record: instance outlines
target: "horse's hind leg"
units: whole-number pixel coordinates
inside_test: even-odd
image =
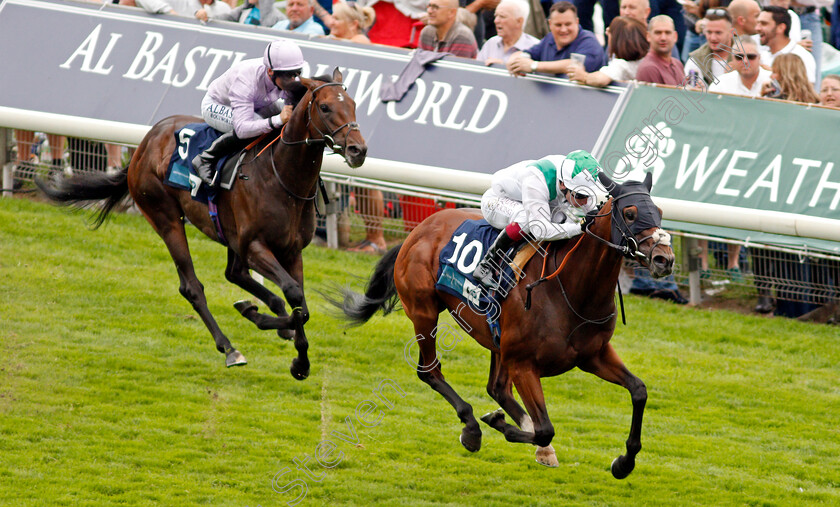
[[[611,472],[615,478],[622,479],[628,476],[634,469],[636,455],[641,451],[641,430],[644,410],[647,399],[647,393],[645,384],[627,369],[610,344],[607,344],[599,355],[591,357],[588,362],[582,364],[578,367],[607,381],[623,386],[630,392],[633,408],[631,427],[629,436],[626,442],[627,453],[616,458],[611,465]]]
[[[487,388],[488,394],[500,404],[500,409],[482,416],[481,420],[490,426],[504,434],[509,429],[517,429],[505,421],[504,416],[505,412],[517,422],[521,431],[532,434],[534,430],[533,422],[530,417],[515,399],[512,393],[512,381],[508,372],[503,366],[498,352],[492,351],[490,373]],[[544,447],[538,446],[535,455],[536,460],[541,464],[552,467],[560,466],[553,448],[550,444]]]
[[[228,281],[235,284],[266,303],[271,311],[280,317],[288,319],[289,317],[283,300],[263,285],[255,280],[249,273],[249,269],[240,256],[235,253],[232,248],[228,248],[228,260],[225,275]],[[241,314],[254,323],[261,329],[274,329],[277,324],[275,317],[258,313],[256,305],[246,301],[239,301],[234,305]],[[294,338],[294,329],[278,329],[278,335],[286,339]]]
[[[227,367],[243,365],[247,364],[245,357],[235,349],[219,327],[208,308],[203,286],[196,276],[188,245],[183,223],[179,218],[163,222],[162,216],[147,214],[151,223],[164,241],[176,266],[180,281],[179,291],[183,297],[189,301],[213,336],[217,350],[225,354]]]
[[[468,451],[477,452],[481,446],[481,430],[474,416],[472,407],[459,396],[444,378],[436,352],[436,338],[439,330],[437,326],[438,313],[435,308],[420,311],[409,302],[404,302],[405,312],[414,323],[415,337],[420,349],[420,358],[417,368],[418,377],[441,395],[454,407],[459,418],[465,425],[460,436],[460,442]]]

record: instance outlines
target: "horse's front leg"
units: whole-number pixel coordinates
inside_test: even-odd
[[[523,432],[530,434],[534,432],[534,425],[531,418],[515,399],[512,392],[512,380],[507,370],[502,364],[499,352],[493,351],[491,355],[490,373],[487,386],[487,392],[494,400],[498,402],[501,408],[482,416],[481,420],[493,428],[504,434],[510,429],[515,430],[517,429],[505,421],[504,414],[508,414],[516,421]],[[551,467],[560,466],[554,449],[550,444],[543,447],[538,446],[534,457],[538,463]]]
[[[285,296],[292,309],[292,315],[294,330],[294,344],[299,356],[293,360],[290,368],[292,376],[301,381],[309,376],[310,364],[308,357],[308,342],[304,330],[304,325],[309,319],[309,312],[303,289],[303,266],[301,253],[297,251],[297,254],[291,261],[287,267],[287,273],[291,281],[286,285],[281,285]]]
[[[633,407],[631,427],[629,436],[626,442],[627,455],[621,455],[612,462],[611,471],[615,478],[622,479],[628,476],[634,469],[636,455],[641,451],[641,432],[643,415],[647,399],[647,393],[645,384],[627,369],[610,344],[607,344],[599,355],[594,356],[587,362],[580,365],[579,368],[610,382],[623,386],[630,392]]]
[[[507,441],[519,443],[530,443],[542,447],[548,447],[554,435],[554,429],[548,417],[539,375],[535,367],[527,363],[521,363],[511,366],[507,364],[507,369],[517,390],[521,397],[533,425],[533,431],[524,431],[516,427],[494,418],[488,420],[482,419],[497,430],[502,431]]]
[[[310,318],[303,291],[303,281],[302,258],[299,252],[289,259],[286,269],[282,266],[273,253],[266,245],[258,242],[252,242],[248,249],[248,264],[257,271],[280,287],[287,301],[292,309],[292,314],[285,317],[272,317],[261,315],[254,322],[263,329],[295,329],[294,344],[299,356],[292,361],[291,372],[294,378],[302,380],[308,377],[310,365],[308,358],[308,342],[302,327]],[[250,312],[246,317],[257,312]]]
[[[233,249],[228,248],[228,260],[225,275],[227,280],[242,288],[267,304],[270,310],[278,316],[287,320],[289,319],[284,301],[262,284],[256,281],[249,272],[249,267]],[[277,324],[276,317],[259,313],[256,305],[249,301],[238,301],[234,305],[237,310],[261,329],[275,329]],[[286,339],[294,338],[294,329],[277,329],[279,337]]]

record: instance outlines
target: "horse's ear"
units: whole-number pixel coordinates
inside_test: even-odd
[[[646,175],[643,183],[648,190],[648,192],[650,192],[652,188],[652,172],[648,172]]]
[[[598,173],[599,180],[606,190],[609,195],[612,195],[614,189],[617,185],[610,177],[606,175],[606,174],[603,170]]]
[[[341,83],[343,78],[342,74],[337,66],[334,70],[332,77],[334,82]]]

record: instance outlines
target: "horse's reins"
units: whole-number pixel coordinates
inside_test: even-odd
[[[330,149],[336,152],[345,150],[348,136],[350,132],[360,130],[357,122],[348,122],[325,134],[317,125],[313,125],[321,138],[307,138],[297,141],[287,141],[283,135],[287,124],[283,125],[278,135],[259,151],[252,161],[259,157],[267,149],[271,148],[271,165],[275,176],[282,187],[294,198],[304,201],[311,201],[316,198],[318,190],[322,185],[316,186],[315,190],[311,196],[300,196],[289,188],[283,181],[278,172],[274,159],[274,145],[278,139],[285,145],[297,145],[304,144],[308,146],[322,142],[329,145]],[[311,91],[312,97],[306,106],[309,110],[307,124],[311,123],[312,113],[312,107],[315,103],[314,98],[317,91],[328,86],[340,86],[344,87],[342,83],[331,82],[320,85]],[[335,143],[334,136],[345,128],[349,128],[348,134],[345,138],[345,143],[343,147]],[[251,148],[261,141],[267,134],[264,134],[249,145],[246,150]],[[327,124],[322,112],[318,107],[318,115],[323,125]],[[325,192],[325,201],[329,203]]]
[[[283,128],[279,137],[284,145],[294,145],[303,144],[310,145],[319,142],[323,142],[329,146],[334,152],[343,151],[346,149],[347,138],[349,137],[349,133],[354,130],[359,131],[360,129],[357,122],[348,122],[325,134],[317,125],[313,125],[321,138],[312,139],[308,138],[298,141],[287,141],[282,135]],[[315,94],[321,89],[328,86],[340,86],[344,89],[343,83],[330,82],[317,86],[311,93],[312,97],[307,105],[309,112],[309,116],[308,123],[311,122],[312,116],[311,110],[314,103]],[[345,138],[345,144],[343,147],[335,142],[334,136],[346,128],[349,128],[348,134]],[[319,107],[317,111],[322,124],[326,127],[327,123]]]
[[[531,305],[531,290],[544,282],[548,281],[557,277],[572,254],[582,242],[580,239],[566,255],[558,268],[550,276],[545,276],[548,255],[544,255],[543,265],[540,279],[526,286],[526,293],[527,291],[525,306],[526,310],[529,310]],[[606,316],[598,319],[590,319],[583,316],[577,312],[569,299],[562,282],[558,279],[557,281],[560,286],[561,292],[568,307],[582,322],[569,333],[569,337],[581,326],[585,324],[602,324],[607,322],[615,316],[617,312],[613,312]],[[554,256],[557,257],[558,249],[554,248]],[[623,303],[622,305],[622,315],[623,313]]]
[[[616,226],[627,244],[623,246],[612,242],[601,237],[590,231],[588,225],[583,229],[587,234],[606,244],[610,247],[619,251],[625,257],[629,259],[640,259],[645,260],[649,266],[652,261],[651,257],[654,249],[659,244],[663,242],[661,239],[655,240],[653,239],[657,232],[649,235],[637,241],[633,233],[624,221],[617,218],[616,215],[619,209],[617,205],[618,200],[631,195],[646,194],[643,192],[628,192],[613,199],[613,204],[611,212],[611,220]],[[650,255],[645,255],[639,251],[639,246],[649,239],[656,241],[650,251]]]
[[[566,255],[558,267],[552,274],[545,276],[547,264],[548,255],[543,256],[543,263],[540,278],[536,281],[526,285],[526,294],[525,309],[529,311],[531,304],[531,293],[534,288],[547,281],[556,278],[565,266],[565,264],[582,242],[580,239]],[[562,294],[567,305],[570,309],[582,322],[569,333],[569,337],[581,326],[585,324],[602,324],[607,322],[615,316],[617,312],[613,312],[606,316],[598,319],[588,319],[577,312],[569,300],[562,282],[558,279]],[[612,243],[600,237],[589,231],[589,226],[592,222],[591,220],[583,227],[586,232],[609,245],[622,251],[627,248]],[[620,301],[622,312],[622,320],[626,325],[623,302],[619,287]],[[615,220],[613,214],[611,209],[611,220]],[[557,254],[556,247],[554,253],[555,258]],[[613,210],[617,209],[617,206],[613,206]],[[623,231],[619,231],[625,236]],[[614,197],[613,202],[617,201]]]

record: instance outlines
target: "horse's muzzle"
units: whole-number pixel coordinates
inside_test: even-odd
[[[652,253],[649,269],[653,278],[659,278],[667,276],[671,274],[674,266],[675,258],[673,251],[668,247],[657,246]]]
[[[346,161],[351,168],[357,168],[364,164],[368,147],[364,143],[358,144],[352,143],[347,145],[344,151],[344,156]]]

